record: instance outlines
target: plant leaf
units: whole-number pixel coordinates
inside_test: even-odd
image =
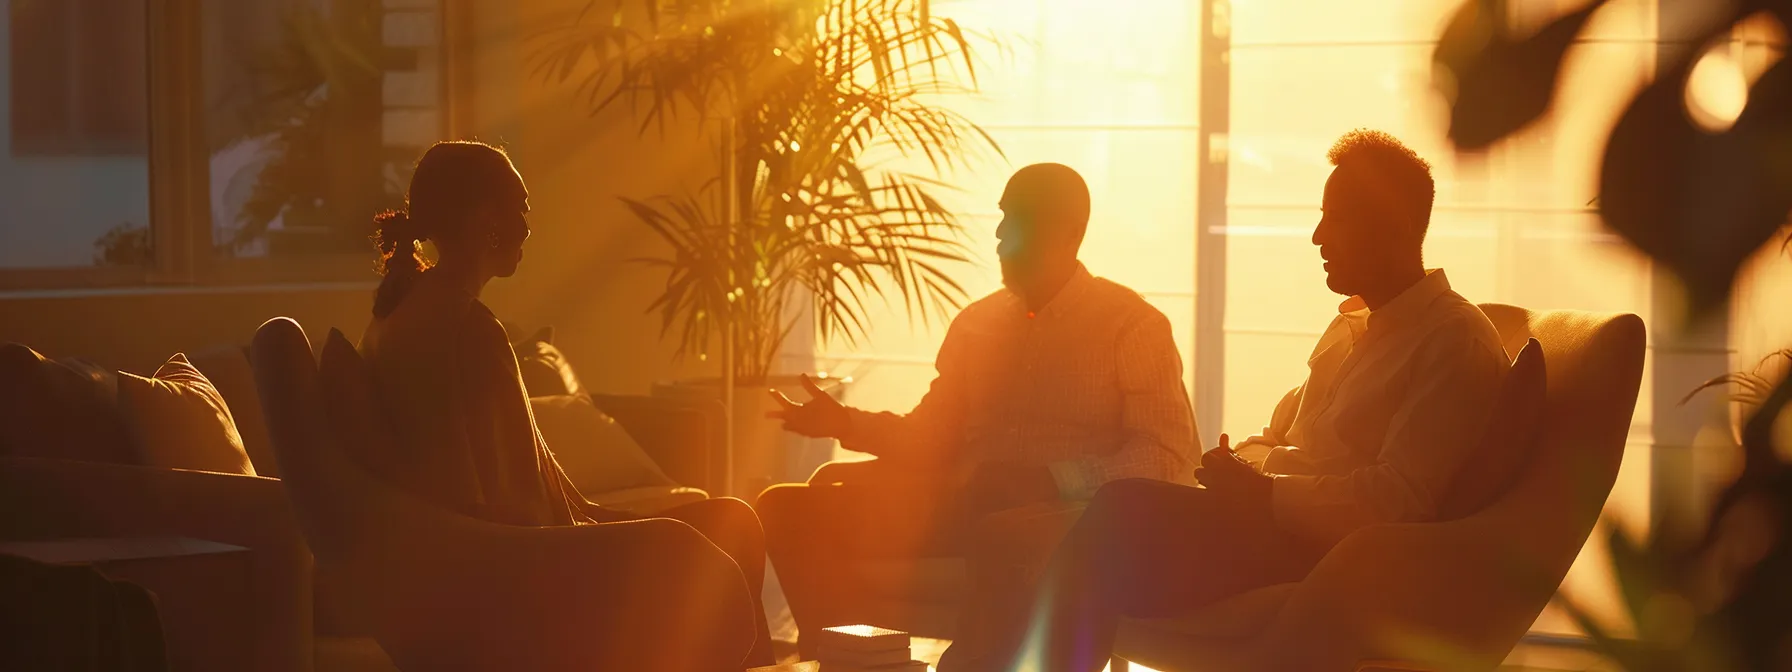
[[[1459,149],[1479,150],[1531,123],[1544,113],[1553,97],[1563,58],[1593,13],[1603,6],[1606,0],[1597,0],[1546,25],[1533,35],[1515,39],[1507,27],[1509,9],[1505,0],[1469,0],[1461,6],[1446,27],[1433,57],[1436,78],[1451,106],[1448,135]]]
[[[1599,207],[1606,223],[1644,253],[1670,270],[1686,286],[1692,319],[1698,319],[1726,301],[1741,264],[1785,225],[1792,208],[1792,63],[1782,59],[1765,73],[1751,89],[1748,105],[1732,127],[1716,134],[1694,127],[1684,110],[1683,87],[1690,63],[1647,86],[1619,120],[1606,147],[1600,179]]]

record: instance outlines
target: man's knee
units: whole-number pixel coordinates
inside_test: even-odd
[[[869,460],[843,461],[832,461],[819,466],[806,483],[813,485],[827,485],[851,482],[860,482],[874,478],[873,474],[883,470],[886,466],[880,457]]]
[[[753,536],[759,536],[760,528],[760,520],[753,508],[741,499],[730,497],[710,499],[705,504],[705,515],[718,527],[734,532],[751,532]]]
[[[806,496],[807,485],[800,484],[780,484],[768,488],[760,493],[755,500],[754,508],[761,520],[783,516],[800,507]]]
[[[810,512],[813,508],[814,494],[811,487],[803,484],[781,484],[767,489],[758,496],[755,506],[758,521],[768,535],[779,534],[796,527],[803,527],[805,521],[811,517]]]
[[[1087,570],[1093,573],[1091,578],[1107,598],[1123,606],[1140,591],[1149,591],[1155,578],[1140,575],[1146,568],[1155,566],[1157,528],[1147,522],[1159,518],[1182,486],[1149,479],[1124,479],[1106,484],[1099,489],[1078,524],[1081,529],[1080,540],[1089,556]]]

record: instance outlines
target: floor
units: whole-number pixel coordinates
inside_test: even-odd
[[[795,644],[797,629],[791,617],[774,569],[768,563],[764,597],[771,632],[775,641],[774,648],[781,664],[799,662]],[[930,672],[951,642],[947,640],[916,637],[911,639],[911,655],[914,660],[920,660],[928,663]],[[1130,669],[1134,672],[1158,672],[1150,668],[1134,664]]]
[[[1617,669],[1600,657],[1583,649],[1549,644],[1521,643],[1511,654],[1498,672],[1606,672]],[[797,629],[789,614],[775,570],[768,562],[764,598],[771,630],[781,664],[797,662],[798,656],[794,645]],[[934,665],[949,644],[949,640],[914,638],[911,645],[912,658]],[[1134,672],[1158,672],[1150,668],[1135,664],[1129,668]]]

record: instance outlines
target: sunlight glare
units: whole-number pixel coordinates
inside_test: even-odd
[[[1721,44],[1706,51],[1692,69],[1685,86],[1685,105],[1689,115],[1696,125],[1707,132],[1720,133],[1729,129],[1740,116],[1748,101],[1748,82],[1740,64],[1731,56],[1728,44]]]

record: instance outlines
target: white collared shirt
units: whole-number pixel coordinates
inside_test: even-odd
[[[1378,310],[1369,312],[1358,297],[1346,301],[1310,356],[1308,381],[1282,399],[1262,435],[1247,440],[1239,453],[1276,477],[1271,491],[1275,520],[1287,531],[1330,544],[1356,529],[1374,523],[1434,520],[1442,494],[1482,436],[1508,362],[1495,329],[1479,308],[1451,290],[1443,270],[1430,270],[1424,278]]]

